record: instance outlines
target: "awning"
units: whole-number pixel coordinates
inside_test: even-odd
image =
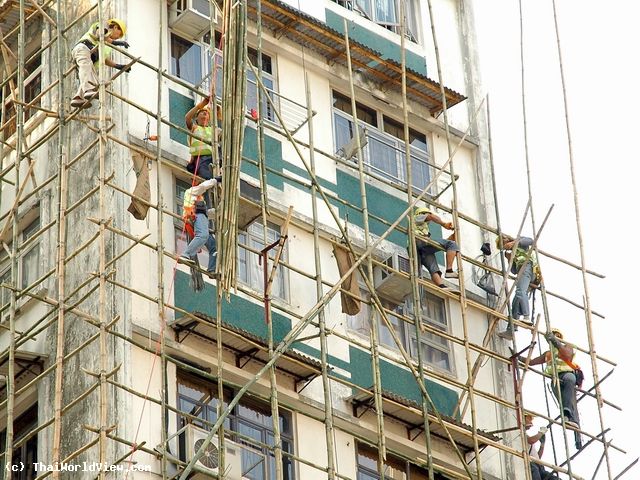
[[[243,369],[249,362],[256,362],[263,365],[269,361],[268,344],[265,339],[241,328],[222,321],[222,347],[234,354],[236,366]],[[315,378],[321,374],[321,363],[317,360],[290,349],[282,355],[275,363],[276,369],[282,373],[295,379],[295,391],[300,392]],[[185,332],[185,337],[194,334],[216,344],[216,332],[217,322],[215,318],[200,312],[194,312],[194,316],[198,317],[201,321],[187,317],[183,317],[170,324],[178,333]]]
[[[382,392],[383,409],[385,416],[405,424],[407,428],[408,438],[415,439],[423,430],[424,425],[421,405],[416,402],[387,391]],[[473,428],[449,416],[441,415],[444,424],[456,444],[466,453],[474,450],[473,433]],[[354,415],[360,417],[367,411],[374,409],[374,390],[371,386],[367,392],[360,391],[347,399],[353,404]],[[449,441],[444,427],[431,412],[429,418],[429,429],[431,435]],[[486,441],[499,442],[500,438],[478,429],[476,433],[478,445],[481,449],[486,447],[490,443]]]
[[[298,44],[325,57],[328,62],[347,66],[344,36],[317,19],[277,0],[263,0],[261,4],[263,28],[270,30],[276,38],[285,37]],[[382,54],[355,40],[350,39],[352,63],[353,67],[370,79],[389,89],[394,88],[400,92],[402,80],[402,65],[394,60],[384,58]],[[440,84],[424,75],[407,68],[407,98],[427,108],[434,117],[442,111],[442,98]],[[445,87],[445,96],[448,109],[466,99],[463,95]],[[254,0],[248,2],[248,15],[251,20],[257,21],[257,12]]]

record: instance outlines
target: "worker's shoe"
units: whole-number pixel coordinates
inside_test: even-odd
[[[565,424],[568,429],[577,430],[579,430],[579,426],[576,422],[569,420],[565,420]]]
[[[210,278],[217,279],[220,277],[220,274],[218,273],[214,270],[207,270],[207,274]]]
[[[91,102],[86,100],[82,97],[76,96],[71,100],[70,104],[72,108],[77,108],[81,109],[84,108],[88,108],[91,106]]]
[[[458,272],[456,272],[452,270],[446,270],[445,274],[445,278],[452,278],[456,279],[459,278]]]
[[[84,99],[86,100],[90,100],[95,97],[98,93],[98,91],[93,89],[85,92],[84,93]]]
[[[178,262],[181,263],[186,264],[191,266],[195,265],[195,261],[189,257],[184,255],[182,255],[178,257]]]
[[[513,339],[513,330],[507,328],[507,329],[501,332],[498,332],[497,335],[501,338],[509,341]]]

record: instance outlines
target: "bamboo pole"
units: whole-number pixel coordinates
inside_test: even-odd
[[[552,0],[553,14],[556,37],[563,97],[563,103],[568,150],[568,155],[571,177],[576,224],[580,254],[580,261],[584,293],[585,319],[591,364],[597,400],[598,419],[601,429],[604,433],[605,428],[602,410],[602,402],[597,363],[595,357],[596,350],[591,317],[588,279],[586,274],[584,245],[579,203],[570,124],[565,80],[557,12],[555,0]],[[612,479],[612,472],[606,439],[603,432],[603,452],[606,462],[608,479]]]
[[[380,370],[379,349],[379,320],[373,309],[369,309],[371,364],[373,380],[375,407],[378,432],[377,440],[378,458],[377,467],[381,480],[385,478],[386,445],[384,422],[384,414],[382,398],[382,386]],[[357,146],[358,172],[364,234],[364,241],[365,249],[369,249],[370,236],[367,198],[362,147],[360,140],[360,133],[355,96],[355,92],[351,59],[351,51],[347,19],[343,17],[345,51],[347,59],[347,68],[349,75],[349,85],[351,101],[351,109],[354,134]],[[373,265],[369,255],[366,260],[367,266],[362,274],[367,276],[371,294],[375,296],[375,290],[371,287],[374,283],[373,274]]]

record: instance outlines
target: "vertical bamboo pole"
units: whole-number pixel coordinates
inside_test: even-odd
[[[472,436],[476,462],[476,472],[479,480],[482,480],[482,469],[477,434],[477,419],[475,407],[475,399],[469,343],[469,333],[468,329],[466,292],[464,284],[464,267],[460,251],[456,255],[456,261],[459,275],[460,299],[464,337],[465,361],[469,380],[467,386],[471,408],[471,416],[473,432]],[[458,222],[457,211],[458,205],[456,179],[455,175],[452,149],[448,118],[446,95],[444,87],[441,61],[435,27],[435,20],[432,7],[432,1],[428,0],[428,5],[432,37],[434,44],[434,48],[443,109],[443,117],[448,153],[450,158],[449,171],[451,179],[453,196],[452,201],[452,208],[456,240],[459,246],[461,245],[460,226]]]
[[[598,416],[603,442],[603,452],[606,463],[608,478],[612,478],[611,464],[608,451],[608,442],[606,441],[605,426],[602,411],[603,402],[596,358],[596,350],[593,332],[591,307],[590,302],[588,280],[586,272],[583,234],[581,225],[580,208],[574,159],[566,89],[566,83],[564,71],[556,6],[556,1],[552,0],[556,36],[563,96],[563,102],[569,157],[569,162],[573,195],[576,225],[580,254],[580,264],[583,282],[584,295],[585,319],[591,364],[597,402]]]
[[[411,211],[408,217],[408,252],[410,260],[410,272],[412,288],[414,319],[414,330],[416,337],[417,349],[416,353],[418,365],[418,372],[420,379],[424,378],[424,370],[422,356],[422,351],[420,347],[422,307],[422,301],[420,288],[417,282],[417,278],[421,277],[422,264],[416,257],[415,217]],[[402,101],[405,149],[404,153],[405,157],[406,178],[408,203],[412,202],[413,196],[411,149],[409,135],[409,124],[407,94],[405,30],[406,26],[406,6],[405,1],[400,1],[401,9],[400,13],[401,29],[400,35],[401,39],[402,95]],[[434,480],[433,455],[429,418],[428,419],[429,406],[427,399],[422,397],[422,411],[429,480]]]
[[[328,351],[325,313],[322,309],[318,315],[320,347],[320,355],[324,402],[324,415],[325,437],[327,452],[327,480],[336,480],[336,462],[334,451],[333,402],[331,392],[331,383],[328,376]],[[320,256],[320,245],[318,225],[317,194],[317,183],[312,182],[311,187],[314,251],[314,257],[316,288],[316,301],[320,300],[323,294],[321,261]],[[313,115],[312,100],[308,74],[305,69],[305,89],[307,112],[307,121],[309,136],[309,159],[311,170],[315,172],[315,161]]]
[[[384,420],[381,379],[379,363],[379,340],[378,336],[379,320],[372,307],[369,311],[370,323],[370,336],[372,372],[374,385],[374,395],[377,421],[378,439],[378,470],[380,474],[381,480],[385,479],[384,468],[384,463],[386,459]],[[352,69],[348,25],[345,17],[343,24],[345,35],[345,44],[351,101],[352,114],[354,127],[354,134],[356,139],[361,202],[364,232],[365,248],[369,248],[370,237],[366,188],[362,147],[360,140],[358,120]],[[370,255],[367,259],[366,272],[370,285],[374,285],[373,274],[373,265]],[[376,293],[372,291],[373,296]]]
[[[161,384],[161,441],[163,445],[161,459],[161,471],[162,479],[167,478],[167,451],[169,447],[167,443],[168,431],[168,380],[167,363],[165,355],[165,340],[166,316],[164,278],[164,238],[163,231],[164,227],[163,210],[164,203],[162,185],[162,142],[164,138],[162,134],[162,93],[163,83],[162,74],[164,59],[163,45],[164,41],[164,13],[167,9],[162,1],[158,6],[159,20],[158,43],[158,65],[156,86],[157,90],[156,113],[156,187],[157,195],[157,262],[158,292],[157,296],[160,325],[160,349],[159,356],[160,360]],[[143,156],[142,168],[148,168],[148,163]]]
[[[9,324],[9,347],[7,381],[7,404],[5,465],[9,465],[13,457],[15,390],[15,353],[16,344],[15,337],[16,331],[17,289],[11,289]],[[24,0],[20,0],[18,46],[18,75],[17,102],[14,102],[16,114],[16,126],[15,191],[16,199],[20,194],[20,170],[22,153],[24,129],[24,112],[22,102],[24,98],[24,34],[25,30],[24,7]],[[11,276],[15,286],[19,288],[18,279],[18,261],[17,257],[19,236],[18,231],[19,226],[18,219],[18,201],[13,203],[12,212]]]
[[[64,67],[65,57],[62,49],[66,47],[63,35],[63,29],[65,21],[66,4],[64,10],[61,0],[57,0],[56,24],[57,40],[57,66],[58,86],[57,90],[58,100],[58,120],[59,124],[58,147],[58,203],[59,207],[58,214],[57,248],[58,307],[56,350],[56,358],[54,404],[54,429],[52,453],[52,465],[58,465],[61,461],[60,447],[62,432],[62,411],[62,399],[64,368],[63,362],[64,354],[65,305],[65,288],[66,270],[65,266],[66,250],[66,211],[68,198],[67,189],[68,175],[64,150],[66,129],[65,122]],[[53,480],[59,479],[59,471],[53,471]]]
[[[99,302],[98,311],[100,335],[99,340],[100,358],[99,395],[100,399],[99,406],[100,427],[99,442],[99,462],[104,465],[107,460],[107,432],[108,410],[108,385],[107,381],[108,361],[106,321],[105,322],[107,289],[106,272],[106,239],[107,231],[105,225],[107,213],[105,204],[106,186],[106,175],[105,154],[107,137],[106,122],[106,111],[105,66],[103,53],[105,46],[104,31],[102,27],[105,21],[103,0],[98,0],[98,22],[100,26],[99,43],[98,47],[99,51],[98,75],[99,83],[99,180],[99,217],[100,221],[98,243],[99,241]],[[101,469],[98,476],[100,480],[105,480],[105,471]]]

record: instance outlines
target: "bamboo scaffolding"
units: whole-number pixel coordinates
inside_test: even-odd
[[[170,456],[165,448],[159,453],[122,437],[109,432],[107,405],[111,404],[110,395],[115,395],[115,390],[123,391],[159,405],[162,411],[162,442],[164,446],[168,440],[166,426],[169,412],[185,414],[172,406],[167,394],[168,379],[166,362],[176,362],[167,355],[167,351],[180,353],[180,347],[172,343],[169,348],[165,343],[165,315],[171,311],[175,315],[180,314],[201,322],[197,317],[173,305],[170,299],[165,300],[166,292],[164,286],[164,257],[175,258],[175,254],[165,248],[162,226],[166,215],[170,220],[177,217],[174,213],[164,207],[161,193],[163,167],[176,168],[176,163],[163,158],[160,136],[161,127],[165,125],[181,131],[186,129],[162,118],[160,90],[165,79],[175,82],[194,92],[198,90],[168,74],[161,69],[135,58],[138,64],[155,72],[157,77],[158,100],[155,113],[146,109],[106,86],[100,66],[100,112],[97,128],[78,117],[77,112],[67,116],[59,102],[57,116],[48,128],[43,128],[42,133],[30,147],[26,145],[27,134],[24,129],[24,111],[35,106],[28,103],[21,102],[19,93],[16,105],[19,132],[17,136],[15,160],[0,173],[2,179],[14,170],[18,176],[21,161],[58,136],[60,163],[58,173],[49,177],[29,193],[24,193],[28,174],[22,185],[18,180],[14,184],[16,195],[15,204],[0,221],[13,222],[12,234],[13,238],[11,261],[14,265],[22,253],[50,231],[57,230],[59,239],[66,231],[66,217],[73,211],[92,199],[98,198],[100,211],[95,221],[98,231],[72,252],[67,252],[64,238],[58,241],[57,266],[24,288],[10,288],[13,305],[13,324],[9,328],[12,344],[6,353],[10,359],[9,368],[12,376],[12,357],[18,347],[43,332],[57,321],[59,336],[65,330],[59,326],[66,314],[72,312],[98,329],[89,340],[65,355],[58,349],[54,366],[56,373],[61,372],[70,355],[76,355],[97,341],[101,350],[99,379],[81,399],[74,399],[74,406],[97,388],[100,392],[100,420],[98,426],[84,426],[88,431],[98,434],[97,438],[80,447],[64,460],[72,459],[98,444],[101,460],[110,465],[123,462],[128,455],[109,460],[106,454],[111,441],[123,445],[134,451],[139,450],[162,458],[161,471],[163,477],[167,477],[167,463],[174,463],[183,469],[182,478],[193,468],[193,462],[185,463]],[[295,182],[312,193],[313,222],[311,226],[303,219],[292,217],[291,222],[305,232],[312,233],[316,252],[314,272],[308,273],[283,260],[279,263],[284,267],[314,281],[316,285],[316,305],[303,316],[284,305],[273,305],[276,309],[300,321],[289,336],[275,349],[272,340],[272,333],[267,350],[270,359],[260,371],[270,371],[270,383],[272,392],[276,385],[276,361],[293,341],[303,339],[300,335],[306,326],[318,328],[320,338],[322,387],[325,399],[324,414],[320,409],[312,414],[307,411],[301,413],[324,423],[327,446],[327,466],[322,466],[283,451],[278,440],[274,446],[261,444],[261,448],[267,448],[277,456],[286,457],[308,465],[327,474],[328,478],[349,478],[337,472],[337,453],[333,453],[335,431],[340,430],[352,434],[351,428],[333,414],[331,403],[331,385],[335,382],[363,393],[367,390],[329,372],[327,339],[331,335],[360,347],[372,348],[367,344],[341,332],[327,329],[324,307],[341,288],[344,277],[335,283],[323,280],[318,248],[322,234],[324,239],[332,240],[326,229],[321,232],[318,224],[317,195],[328,205],[330,213],[334,214],[331,202],[346,203],[338,198],[337,194],[324,191],[315,175],[315,152],[333,160],[342,167],[357,171],[353,164],[321,151],[314,146],[310,87],[305,66],[305,85],[309,135],[308,145],[295,138],[284,128],[262,122],[262,96],[269,102],[269,96],[265,94],[261,79],[261,47],[259,43],[258,68],[254,73],[258,79],[259,140],[260,150],[264,141],[263,130],[269,129],[285,137],[294,147],[302,159],[301,147],[308,148],[311,167],[303,158],[304,167],[309,170],[310,181],[302,181],[296,177],[269,167],[264,160],[264,152],[260,153],[257,164],[260,169],[263,198],[262,205],[263,227],[266,228],[268,210],[269,218],[285,219],[285,214],[278,210],[277,201],[273,202],[266,196],[267,191],[266,176],[267,172]],[[118,185],[113,174],[107,176],[105,157],[110,144],[123,146],[148,156],[146,148],[140,148],[108,132],[116,125],[107,122],[106,103],[108,99],[128,105],[155,117],[159,140],[152,158],[156,162],[158,199],[156,203],[147,202],[157,216],[158,238],[155,242],[148,240],[148,235],[136,236],[129,234],[125,229],[114,226],[106,215],[106,200],[114,192],[140,200]],[[115,339],[152,353],[159,353],[152,349],[146,350],[142,344],[134,340],[134,333],[124,334],[116,330],[117,317],[107,322],[107,298],[115,291],[126,293],[157,305],[162,326],[160,333],[157,337],[160,347],[159,357],[162,363],[162,389],[159,396],[143,394],[109,377],[109,366],[112,360],[107,354],[106,345]],[[457,203],[456,178],[453,171],[450,171],[454,202],[450,208],[425,197],[425,192],[415,196],[412,190],[410,156],[408,137],[409,117],[405,90],[402,95],[405,132],[405,156],[409,178],[406,186],[400,186],[373,174],[366,174],[393,189],[407,194],[409,207],[394,223],[371,215],[366,206],[366,194],[363,198],[363,207],[354,209],[364,214],[366,226],[370,218],[378,220],[387,228],[385,234],[375,242],[370,242],[367,233],[364,251],[357,250],[349,243],[350,251],[356,256],[357,268],[363,273],[362,265],[366,260],[369,274],[373,266],[382,264],[371,256],[376,246],[392,231],[407,233],[412,239],[412,228],[399,227],[400,222],[417,202],[423,200],[451,214],[458,234],[462,220],[479,228],[484,232],[496,233],[496,229],[489,225],[485,225],[459,211]],[[427,332],[440,335],[447,340],[464,347],[468,374],[472,371],[470,363],[471,355],[485,355],[500,363],[508,363],[507,359],[487,347],[488,342],[478,345],[470,341],[467,325],[466,313],[468,308],[475,308],[500,320],[507,317],[499,311],[468,298],[464,284],[463,263],[485,268],[472,259],[460,254],[457,259],[460,278],[461,291],[459,295],[443,293],[449,300],[461,302],[462,312],[463,337],[459,338],[426,325],[419,325],[418,316],[398,316],[402,321],[412,323],[418,336],[420,327]],[[475,397],[482,398],[508,408],[521,408],[517,405],[475,386],[475,375],[469,375],[467,382],[460,382],[437,373],[424,371],[421,358],[416,362],[401,349],[402,360],[383,351],[378,352],[377,361],[382,358],[409,369],[421,385],[423,378],[432,378],[452,386],[470,396],[472,428],[469,434],[473,440],[476,463],[476,472],[473,478],[482,478],[482,471],[475,418],[476,410],[473,401]],[[18,233],[17,218],[18,208],[31,198],[42,192],[56,181],[61,191],[60,209],[56,220],[38,230],[35,235],[21,246],[17,245],[16,237]],[[158,283],[157,295],[143,293],[135,286],[122,281],[114,275],[124,262],[118,260],[130,258],[138,246],[143,249],[153,249],[157,255]],[[83,158],[97,143],[100,157],[100,173],[97,185],[92,187],[70,206],[63,207],[63,198],[69,169]],[[77,288],[71,287],[71,293],[65,292],[65,273],[72,260],[97,242],[100,250],[100,264],[97,272],[89,273]],[[95,140],[72,160],[69,150],[64,156],[63,144],[68,150],[70,141],[66,137],[65,123],[74,119],[79,120],[97,135]],[[47,306],[49,310],[24,332],[15,331],[16,303],[21,298],[31,298]],[[219,399],[223,399],[222,390],[224,384],[236,387],[241,392],[231,401],[237,403],[243,392],[248,392],[253,384],[261,376],[260,372],[249,382],[244,385],[234,385],[223,378],[225,363],[222,356],[222,332],[231,332],[223,327],[222,321],[218,321],[216,327],[216,337],[218,348],[217,366],[220,374],[208,378],[217,382]],[[580,266],[538,250],[543,255],[582,271],[585,284],[585,298],[579,303],[550,292],[546,292],[584,311],[589,323],[592,315],[600,315],[590,309],[585,275],[600,275],[585,269],[582,251]],[[65,33],[81,19],[98,8],[98,18],[102,18],[103,12],[102,0],[97,5],[91,8],[65,28],[62,18],[56,18],[56,38],[52,39],[41,48],[43,52],[56,45],[61,52]],[[430,400],[426,391],[421,391],[423,403],[420,411],[425,431],[426,451],[431,454],[428,430],[431,422],[444,424],[439,415],[430,413]],[[382,408],[376,414],[377,432],[369,437],[355,435],[356,440],[368,443],[383,444],[378,468],[383,475],[382,465],[385,436],[381,428]],[[411,279],[415,302],[414,307],[415,313],[420,311],[420,292],[424,289],[433,292],[437,291],[430,282],[417,278],[414,265],[412,273],[407,277]],[[57,271],[58,288],[55,299],[34,293],[34,289]],[[390,328],[388,316],[394,313],[382,306],[373,286],[372,278],[367,278],[367,288],[371,290],[373,307],[385,325]],[[108,236],[129,240],[127,246],[108,259],[105,240]],[[97,290],[100,298],[100,307],[97,317],[80,311],[83,303]],[[446,168],[448,163],[451,169],[454,155],[448,130],[446,100],[443,96],[444,128],[447,135],[449,158],[442,168]],[[67,74],[60,63],[56,73],[60,82],[56,79],[47,88],[53,91],[53,84],[57,89],[60,99],[64,98],[64,84],[62,80]],[[35,385],[45,377],[41,374],[0,403],[0,409],[6,403],[8,414],[10,403],[28,387]],[[490,441],[489,446],[515,458],[527,459],[526,455],[510,447]],[[229,414],[229,408],[222,410],[223,402],[219,402],[218,428],[219,441],[224,443],[223,417]],[[613,364],[614,363],[597,355],[590,337],[589,349],[583,351],[590,355],[593,367],[597,361]],[[289,405],[295,412],[300,408],[284,399],[272,397],[272,411],[277,412],[279,407]],[[601,406],[616,406],[603,399],[599,389],[601,381],[597,380],[595,395],[602,422]],[[403,86],[406,90],[405,40],[401,39]],[[605,451],[611,445],[604,437],[606,430],[598,436],[591,438],[590,442],[603,443]],[[361,159],[357,167],[362,196],[365,175]],[[248,288],[240,287],[239,292],[255,300],[261,298]],[[352,94],[352,108],[356,105],[352,71],[349,67],[350,87]],[[216,305],[217,318],[221,320],[221,290],[219,287]],[[51,4],[50,0],[36,14],[42,15],[47,23],[51,23],[51,19],[43,8]],[[60,423],[69,406],[60,406],[57,410]],[[427,465],[431,479],[433,477],[434,461],[429,457]],[[570,478],[578,478],[568,469],[556,467],[556,471],[569,474]],[[235,114],[224,116],[237,122],[242,122],[241,116]],[[469,478],[473,475],[467,470],[468,477],[456,472],[450,474],[456,478]],[[57,16],[62,17],[61,0],[57,0]],[[236,138],[227,143],[237,150],[239,145]],[[11,31],[20,34],[24,29],[24,17],[20,27]],[[341,234],[345,234],[339,219],[334,216]],[[280,469],[278,477],[282,474],[282,461],[280,457],[276,463]],[[235,66],[243,66],[245,61],[235,58]],[[379,365],[374,362],[373,367],[374,374],[379,374]],[[160,48],[158,64],[163,65],[163,55]],[[16,68],[14,78],[20,79],[20,68]],[[25,13],[24,0],[21,0],[21,16]],[[77,297],[83,288],[91,286],[88,291]],[[212,432],[216,432],[216,424],[207,423],[208,427],[213,427]],[[211,27],[212,41],[215,37],[213,23]],[[278,109],[271,103],[271,107],[279,117]],[[345,27],[347,50],[348,55],[348,33]],[[113,50],[134,58],[117,48]],[[373,348],[377,349],[377,342],[372,338]],[[232,8],[231,2],[225,2],[227,8]],[[394,336],[394,341],[400,345],[400,339]],[[378,399],[380,394],[379,390],[373,394]],[[116,388],[111,394],[108,386]],[[405,406],[406,411],[417,411]],[[187,369],[187,364],[181,364],[181,368]],[[330,290],[323,295],[325,286]],[[261,0],[257,0],[259,13]],[[22,51],[22,64],[26,62]],[[272,417],[277,423],[277,413]],[[160,40],[164,37],[160,28]],[[450,438],[454,449],[456,443]],[[74,304],[68,302],[75,297]],[[53,418],[45,423],[55,422]],[[393,450],[394,455],[402,455]],[[29,167],[33,171],[33,162]],[[246,249],[255,253],[255,249]],[[536,329],[531,329],[535,336]],[[631,467],[633,462],[621,475]],[[191,132],[184,131],[188,136]],[[48,374],[54,370],[48,369]],[[4,82],[10,80],[5,77]]]

